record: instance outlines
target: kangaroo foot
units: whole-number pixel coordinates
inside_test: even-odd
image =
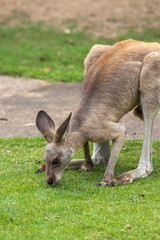
[[[133,178],[132,173],[131,175],[128,171],[128,173],[125,173],[115,178],[111,179],[104,180],[101,182],[96,184],[96,186],[116,186],[122,184],[127,184],[132,183],[134,179]]]
[[[122,184],[129,184],[133,182],[133,178],[131,174],[127,173],[125,173],[115,178],[113,178],[112,182],[112,186],[114,186]]]
[[[132,181],[138,178],[142,178],[146,177],[152,173],[153,172],[153,168],[151,167],[147,167],[145,168],[137,168],[128,172],[124,173],[121,175],[115,178],[113,178],[112,183],[113,186],[123,184],[128,184],[134,182]]]

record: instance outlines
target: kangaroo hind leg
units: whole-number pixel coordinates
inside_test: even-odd
[[[131,182],[135,179],[142,177],[146,177],[147,176],[153,172],[152,157],[152,130],[154,119],[159,109],[160,99],[160,52],[153,52],[149,54],[144,58],[144,59],[140,77],[140,102],[143,114],[144,124],[144,130],[143,143],[141,155],[137,168],[121,175],[118,177],[113,179],[113,183],[114,185],[130,183]]]

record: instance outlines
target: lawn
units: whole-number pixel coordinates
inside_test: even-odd
[[[48,80],[53,81],[61,81],[65,82],[80,81],[83,79],[83,61],[92,45],[96,42],[82,32],[80,32],[73,34],[66,34],[63,32],[57,31],[50,27],[45,27],[42,25],[38,25],[34,26],[0,27],[0,74],[12,75],[13,76],[21,76],[27,78],[35,78]],[[104,39],[98,41],[105,43]]]
[[[45,174],[33,174],[41,163],[37,163],[43,157],[45,143],[44,139],[40,137],[34,138],[20,138],[0,139],[1,148],[0,155],[0,239],[10,240],[37,239],[42,239],[46,240],[51,239],[89,239],[136,240],[158,240],[160,235],[160,192],[159,188],[160,172],[159,150],[160,146],[159,142],[153,142],[153,151],[154,173],[147,178],[136,180],[133,184],[114,187],[95,187],[95,183],[102,180],[104,172],[104,167],[96,167],[92,172],[79,172],[71,170],[65,171],[61,182],[57,187],[51,187],[45,183]],[[120,155],[116,165],[115,176],[136,167],[141,152],[142,140],[136,140],[134,141],[126,141]],[[78,150],[75,157],[83,157],[82,151]]]
[[[109,37],[96,39],[82,32],[66,34],[65,32],[57,31],[50,27],[43,25],[16,26],[14,27],[0,26],[0,74],[24,77],[27,78],[36,78],[51,81],[61,81],[65,82],[82,81],[83,77],[83,62],[92,45],[97,43],[106,44],[113,44],[118,41],[124,39],[132,38],[145,41],[159,41],[160,37],[160,28],[152,29],[146,29],[141,32],[137,32],[133,30],[129,30],[125,35],[117,37],[116,39],[110,39]]]

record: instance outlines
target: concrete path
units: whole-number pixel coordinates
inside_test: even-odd
[[[26,79],[16,78],[5,76],[0,76],[0,137],[27,136],[36,136],[40,134],[35,125],[35,120],[38,110],[45,110],[54,120],[57,127],[68,115],[72,111],[73,111],[77,100],[78,94],[80,87],[80,83],[55,83],[51,84],[44,81],[32,79]],[[139,138],[143,138],[143,122],[133,116],[132,112],[130,112],[120,121],[124,122],[127,128],[127,138],[132,139]],[[156,140],[160,140],[160,111],[155,120],[153,134],[153,138]]]

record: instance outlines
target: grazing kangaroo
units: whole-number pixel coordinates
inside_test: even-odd
[[[81,171],[91,171],[92,167],[94,166],[101,165],[105,165],[107,166],[110,154],[110,148],[109,141],[105,141],[107,142],[99,143],[94,143],[93,148],[93,155],[91,159],[89,148],[89,145],[87,141],[83,146],[84,158],[84,160],[80,159],[75,159],[70,162],[66,168],[67,169],[73,169]],[[91,49],[89,53],[85,59],[84,64],[84,73],[85,75],[87,71],[90,67],[104,52],[110,45],[105,45],[95,44]],[[37,169],[35,173],[40,173],[46,171],[46,165],[41,165],[39,169]]]
[[[48,142],[45,151],[44,159],[46,163],[46,180],[48,184],[55,185],[59,183],[61,179],[63,171],[67,166],[71,160],[75,151],[82,145],[90,141],[99,143],[103,143],[106,141],[113,140],[113,144],[107,167],[102,181],[96,185],[114,185],[131,183],[135,179],[148,176],[153,171],[152,160],[152,128],[154,119],[159,109],[160,99],[160,44],[156,43],[148,43],[132,40],[127,40],[116,43],[114,46],[101,46],[99,52],[98,47],[93,51],[93,61],[87,61],[86,68],[86,72],[83,83],[81,88],[80,97],[74,112],[63,122],[56,132],[53,120],[44,111],[40,111],[37,116],[36,123],[38,128]],[[114,178],[114,169],[117,158],[125,140],[126,132],[126,127],[119,122],[120,118],[134,108],[135,115],[144,120],[144,138],[141,156],[137,168],[123,174],[118,177]]]

